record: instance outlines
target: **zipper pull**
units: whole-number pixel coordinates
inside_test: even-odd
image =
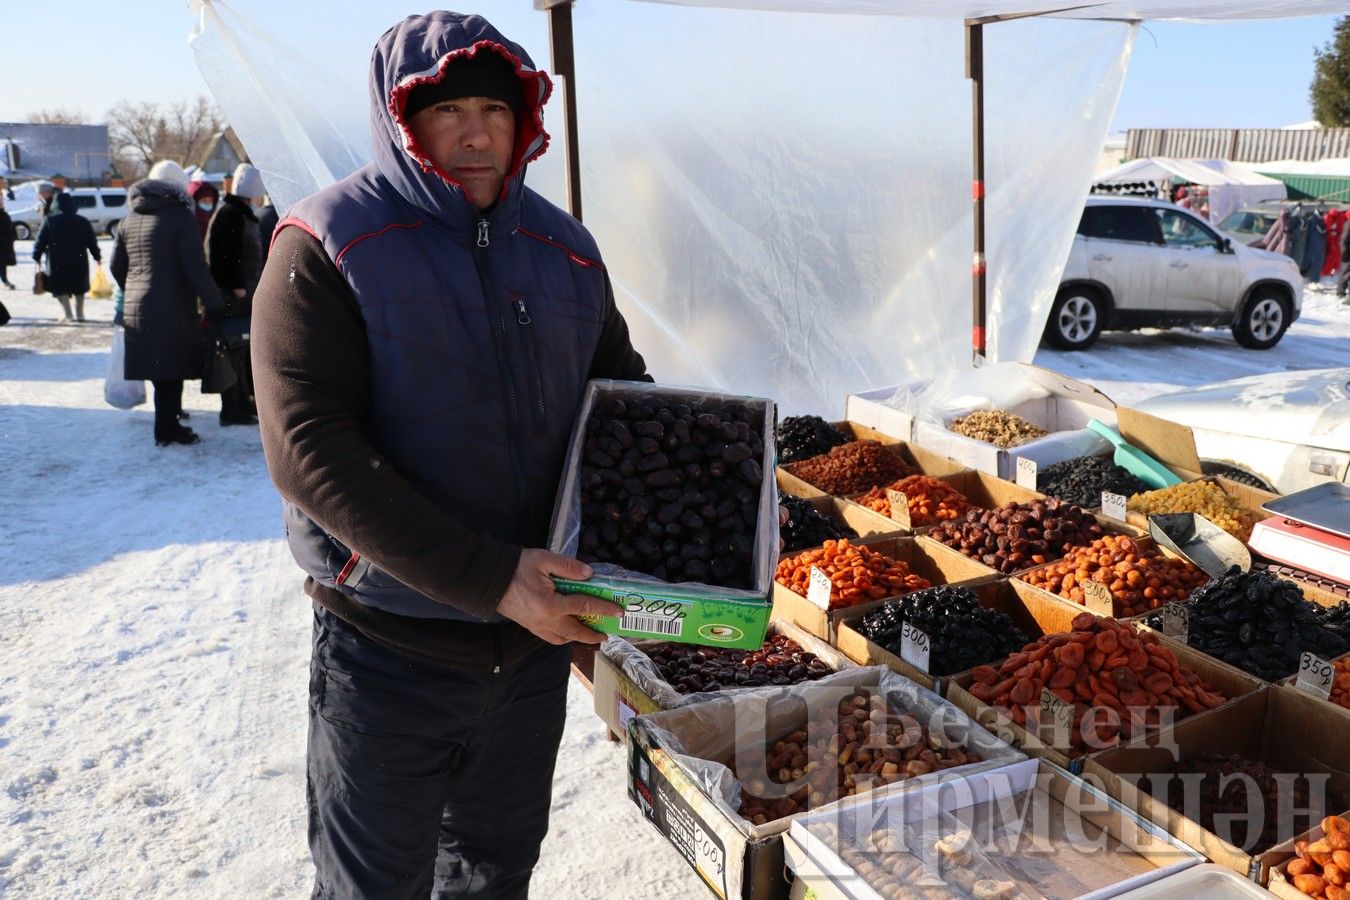
[[[487,219],[481,219],[478,223],[477,247],[481,248],[485,248],[489,246],[489,223]]]
[[[517,313],[517,322],[521,325],[528,325],[532,323],[532,319],[529,317],[524,299],[518,299],[514,301],[513,305]]]

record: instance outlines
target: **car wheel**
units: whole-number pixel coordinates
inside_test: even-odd
[[[1090,287],[1073,286],[1061,289],[1054,302],[1044,334],[1045,340],[1054,347],[1066,350],[1085,350],[1097,340],[1105,323],[1106,306],[1099,293]]]
[[[1271,493],[1277,493],[1273,486],[1260,477],[1243,468],[1224,462],[1206,459],[1201,461],[1202,474],[1209,476],[1222,476],[1241,484]]]
[[[14,225],[14,230],[16,238],[20,240],[27,240],[32,237],[32,233],[29,227],[25,224],[17,221]]]
[[[1254,293],[1244,306],[1240,316],[1231,328],[1234,338],[1241,346],[1251,349],[1269,349],[1278,343],[1290,324],[1287,300],[1278,292],[1272,289],[1263,289]]]

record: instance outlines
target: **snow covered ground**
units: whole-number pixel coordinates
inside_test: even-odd
[[[91,324],[56,325],[56,302],[21,291],[0,293],[15,319],[0,331],[0,755],[0,895],[17,897],[304,897],[312,874],[305,841],[303,764],[310,613],[298,574],[282,543],[278,502],[266,475],[256,429],[217,427],[218,400],[189,387],[184,402],[204,442],[196,447],[154,448],[149,406],[125,413],[105,405],[101,393],[110,336],[111,303],[90,301]],[[606,739],[587,694],[573,683],[554,793],[553,824],[534,883],[539,896],[661,898],[704,895],[701,883],[627,801],[623,786],[624,754]],[[1308,291],[1308,311],[1277,349],[1263,354],[1241,349],[1223,331],[1109,335],[1089,354],[1039,353],[1037,362],[1093,382],[1123,403],[1163,390],[1276,369],[1350,365],[1350,312],[1326,292]],[[10,271],[18,285],[31,285],[32,266]]]

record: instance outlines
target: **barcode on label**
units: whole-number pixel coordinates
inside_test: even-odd
[[[643,614],[625,613],[620,617],[620,626],[621,630],[644,632],[672,636],[681,636],[683,628],[684,619],[675,619]]]

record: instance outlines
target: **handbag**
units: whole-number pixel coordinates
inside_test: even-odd
[[[225,349],[213,341],[208,347],[201,383],[201,392],[206,393],[222,394],[235,385],[237,378],[233,366]]]
[[[118,326],[114,331],[108,368],[105,378],[105,401],[115,408],[128,410],[145,403],[147,395],[144,380],[128,380],[124,378],[125,344],[124,330]]]
[[[40,269],[34,274],[33,294],[40,295],[46,293],[46,277],[45,272]]]

